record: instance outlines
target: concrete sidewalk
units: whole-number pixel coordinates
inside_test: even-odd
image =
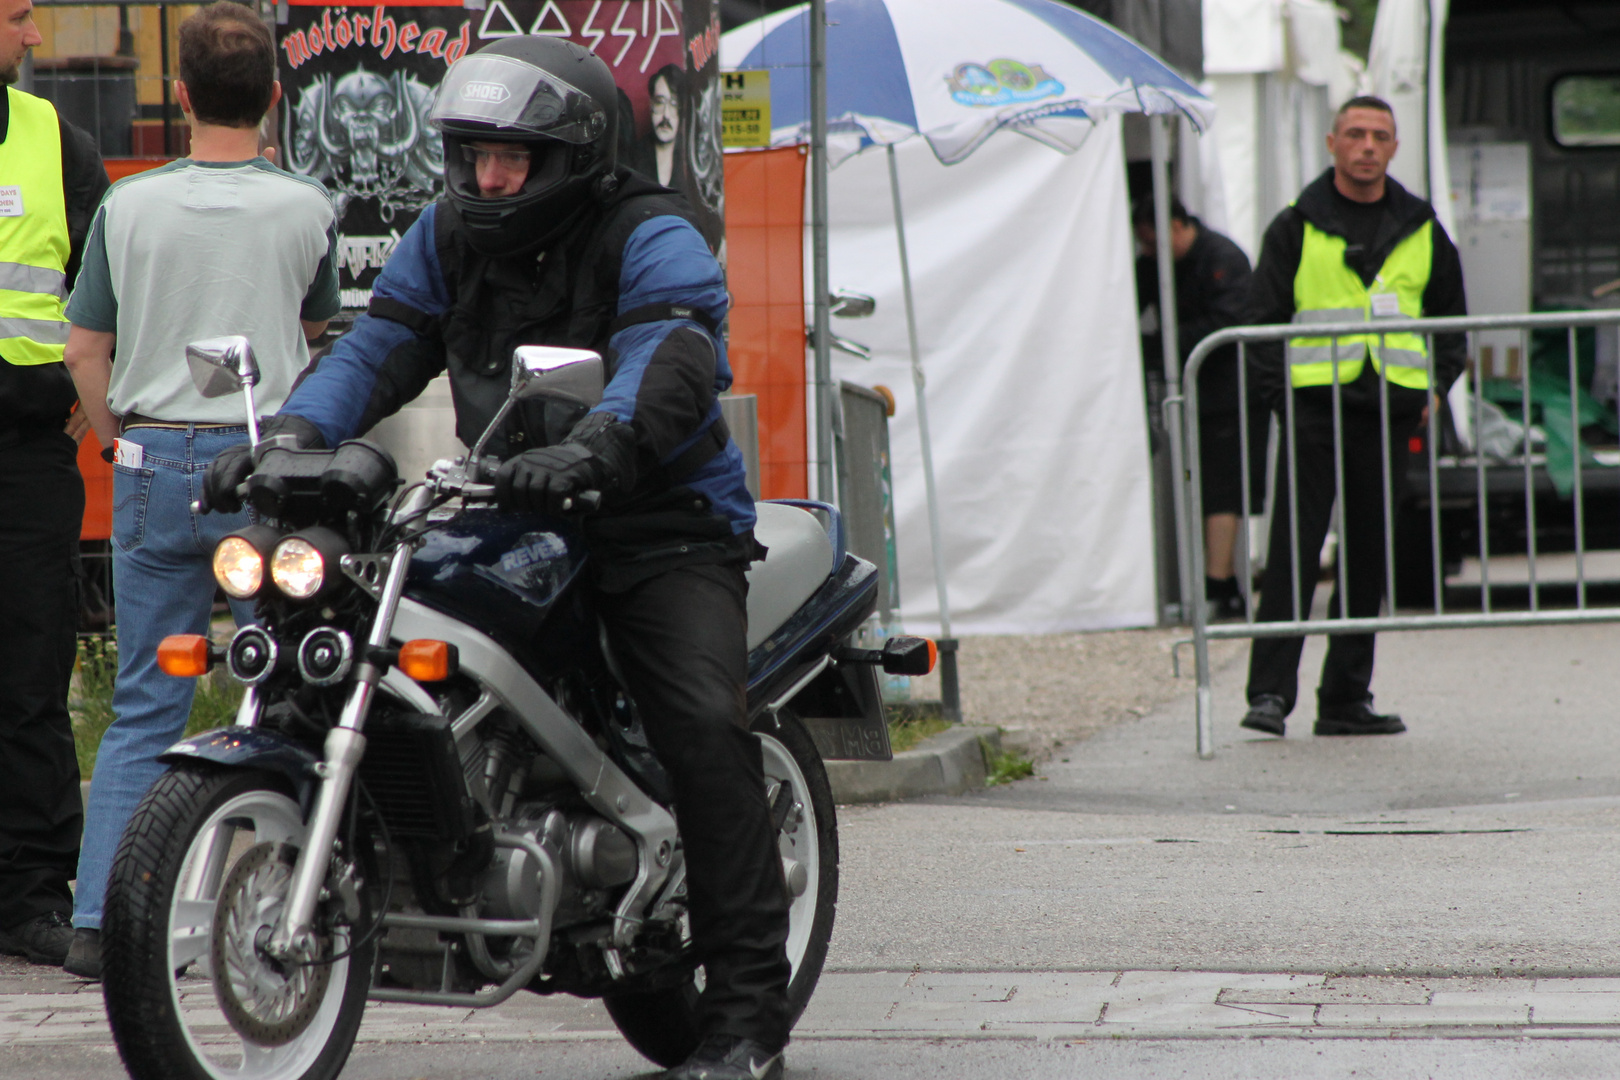
[[[1620,1037],[1620,979],[1460,979],[1149,971],[1090,972],[845,972],[828,974],[795,1033],[796,1041],[875,1038],[1030,1039],[1272,1037],[1354,1038],[1423,1037]],[[523,995],[493,1010],[476,1010],[373,1004],[360,1031],[359,1043],[488,1043],[621,1040],[604,1011],[596,1002]],[[66,979],[27,992],[0,970],[0,1048],[111,1045],[98,987]]]

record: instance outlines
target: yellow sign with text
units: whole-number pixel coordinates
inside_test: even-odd
[[[723,146],[727,148],[750,148],[765,147],[770,144],[771,120],[770,72],[763,70],[721,72]]]

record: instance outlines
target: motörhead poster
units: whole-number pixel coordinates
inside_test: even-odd
[[[717,0],[490,0],[480,9],[430,4],[335,5],[293,1],[285,24],[278,27],[279,73],[285,96],[281,111],[282,165],[325,183],[339,213],[339,266],[344,308],[363,309],[369,300],[371,284],[394,246],[423,209],[442,193],[444,164],[440,138],[426,123],[434,92],[451,62],[499,38],[531,34],[567,37],[605,60],[617,83],[618,160],[683,193],[694,209],[706,241],[723,256],[723,174],[718,58],[720,26]]]

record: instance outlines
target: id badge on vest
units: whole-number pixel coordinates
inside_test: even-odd
[[[0,217],[21,217],[24,213],[22,190],[21,185],[15,184],[0,185]]]
[[[1395,293],[1374,293],[1370,295],[1371,309],[1372,318],[1400,318],[1402,314],[1399,303],[1399,296]]]

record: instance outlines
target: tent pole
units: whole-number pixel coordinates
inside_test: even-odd
[[[831,344],[828,229],[829,215],[827,137],[826,0],[810,0],[811,208],[812,278],[813,300],[812,344],[814,352],[814,393],[816,428],[816,496],[824,502],[838,504],[833,468],[833,409],[830,349]]]
[[[1190,545],[1198,541],[1194,529],[1195,523],[1188,522],[1186,503],[1180,357],[1171,234],[1171,215],[1169,115],[1150,116],[1154,211],[1162,354],[1166,390],[1164,421],[1170,442],[1180,595],[1180,623],[1191,624],[1192,605],[1202,601],[1202,583],[1191,582]]]
[[[918,418],[936,592],[940,616],[941,636],[938,640],[943,712],[947,720],[958,723],[962,719],[956,656],[957,643],[952,635],[939,510],[925,392],[926,379],[921,361],[895,148],[891,142],[886,150],[897,239],[913,381],[917,402]]]

